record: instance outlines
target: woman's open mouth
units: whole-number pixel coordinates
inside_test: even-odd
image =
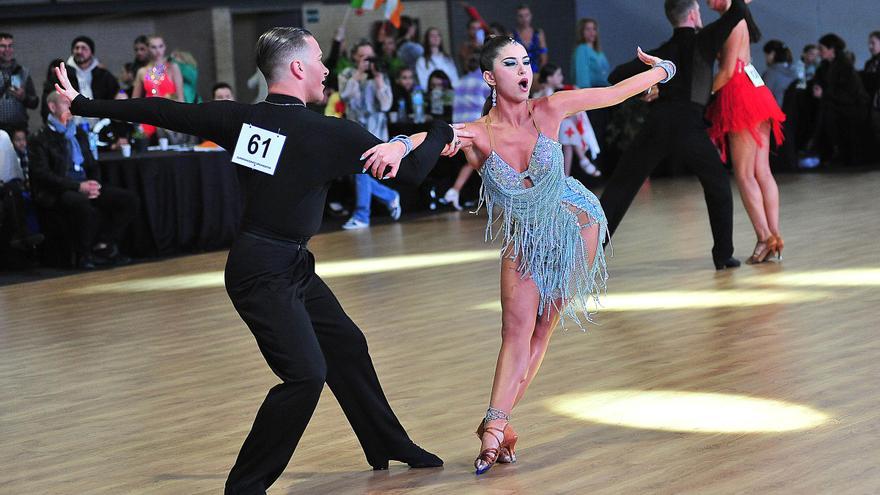
[[[528,78],[522,78],[519,82],[518,84],[522,91],[528,92],[529,88],[529,83]]]

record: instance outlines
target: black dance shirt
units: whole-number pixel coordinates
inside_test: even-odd
[[[719,19],[699,30],[687,27],[674,28],[673,37],[657,48],[646,52],[650,54],[676,63],[677,73],[672,80],[661,86],[657,103],[670,102],[690,102],[704,107],[709,101],[714,79],[713,70],[714,64],[719,52],[732,31],[740,21],[744,19],[747,8],[743,0],[733,0],[730,7]],[[649,69],[637,58],[615,68],[609,76],[609,81],[613,84]]]
[[[264,102],[249,104],[227,101],[216,101],[198,104],[185,104],[162,98],[144,98],[128,100],[91,100],[80,95],[72,103],[71,110],[74,114],[89,117],[107,117],[118,120],[140,122],[188,134],[202,136],[230,151],[234,150],[244,125],[248,124],[284,136],[285,140],[273,175],[237,165],[245,201],[242,228],[284,239],[304,240],[315,234],[320,226],[329,183],[334,178],[361,173],[364,162],[359,159],[365,151],[382,142],[355,122],[322,115],[306,108],[301,100],[288,95],[270,94]],[[397,177],[400,181],[417,184],[425,178],[435,164],[444,146],[453,139],[453,131],[446,123],[434,121],[424,142],[402,161]]]

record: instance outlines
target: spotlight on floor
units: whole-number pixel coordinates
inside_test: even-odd
[[[493,260],[497,260],[499,255],[496,249],[457,251],[439,253],[392,256],[321,262],[316,264],[316,272],[324,279],[340,277],[422,269]],[[135,292],[168,291],[224,287],[223,271],[212,271],[193,274],[135,279],[119,282],[90,285],[69,291],[79,294],[109,293],[116,292],[126,293]]]
[[[547,401],[546,406],[553,412],[583,421],[641,429],[686,432],[711,433],[771,433],[804,430],[817,427],[829,419],[827,415],[809,407],[782,401],[738,395],[664,390],[652,391],[630,390],[611,390],[560,396]]]
[[[855,268],[833,270],[794,272],[785,272],[752,276],[744,281],[752,283],[779,286],[812,287],[847,287],[880,286],[880,268]]]

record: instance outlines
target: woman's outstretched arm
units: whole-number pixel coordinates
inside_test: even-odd
[[[639,48],[637,52],[639,59],[653,68],[623,80],[612,86],[600,88],[588,88],[576,90],[556,92],[547,99],[549,109],[554,112],[559,113],[559,117],[563,118],[583,111],[612,106],[620,103],[631,97],[643,92],[672,75],[668,73],[666,69],[657,64],[662,61],[660,58],[647,55]]]

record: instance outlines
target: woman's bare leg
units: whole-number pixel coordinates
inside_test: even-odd
[[[502,262],[501,269],[502,339],[501,347],[497,360],[490,402],[491,407],[509,415],[513,407],[519,388],[528,375],[530,356],[530,342],[535,326],[539,302],[538,290],[533,280],[529,277],[523,278],[517,270],[518,261],[505,257]],[[482,437],[481,450],[499,447],[499,440],[488,430]],[[486,422],[485,427],[503,429],[507,422],[501,418]]]
[[[756,148],[755,169],[755,177],[762,193],[765,213],[769,231],[772,235],[780,236],[779,217],[779,194],[777,184],[771,172],[769,155],[770,151],[770,139],[771,125],[768,120],[760,125],[759,130],[759,134],[761,138],[761,144]]]
[[[514,403],[514,407],[518,404],[538,372],[548,348],[551,336],[561,317],[560,313],[564,308],[564,301],[556,300],[556,307],[545,308],[545,313],[537,319],[530,343],[530,355],[528,372],[525,380],[521,383]],[[595,224],[590,227],[581,229],[582,238],[587,250],[587,262],[592,267],[599,245],[599,225]],[[588,225],[591,221],[585,213],[579,213],[578,220],[580,225]]]
[[[766,240],[770,235],[762,192],[755,175],[757,144],[749,130],[738,132],[732,132],[728,134],[735,177],[743,203],[754,228],[758,241]]]
[[[472,167],[468,165],[464,165],[460,170],[453,186],[453,189],[460,192],[471,176],[474,171]]]

